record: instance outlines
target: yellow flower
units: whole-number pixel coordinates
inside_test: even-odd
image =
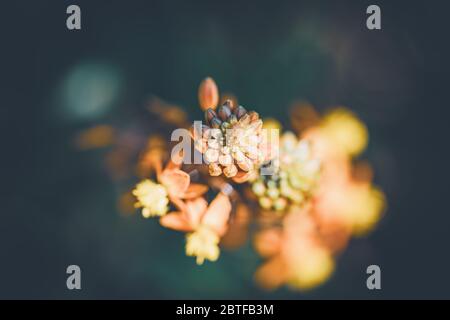
[[[288,280],[288,284],[292,287],[302,290],[309,290],[325,282],[330,276],[334,270],[335,263],[331,255],[327,250],[320,248],[312,247],[298,260],[291,272],[291,274]]]
[[[255,240],[256,249],[261,256],[268,259],[258,270],[256,274],[256,279],[265,289],[274,289],[284,284],[288,285],[291,289],[306,290],[311,289],[325,282],[331,275],[335,267],[335,263],[331,251],[323,245],[322,241],[318,232],[317,225],[309,210],[305,210],[297,206],[292,206],[283,218],[282,227],[276,226],[259,231]]]
[[[186,236],[187,243],[186,244],[186,254],[189,256],[196,256],[196,261],[198,265],[202,265],[205,259],[212,261],[216,261],[218,259],[220,252],[218,245],[220,239],[218,235],[212,230],[209,227],[200,225],[194,232],[190,233]]]
[[[350,111],[342,107],[333,110],[324,117],[322,121],[322,129],[332,142],[344,151],[351,156],[357,156],[366,148],[368,141],[368,130],[362,121]]]
[[[169,201],[167,191],[163,186],[152,181],[147,179],[143,181],[136,185],[136,188],[132,192],[138,201],[134,204],[136,208],[142,208],[142,215],[146,218],[156,216],[161,216],[165,215],[168,210],[168,205]]]
[[[361,236],[366,234],[372,230],[381,217],[386,205],[385,196],[381,190],[372,186],[365,187],[356,188],[346,197],[349,204],[347,209],[345,212],[345,217],[350,224],[351,225],[353,234],[357,236]]]

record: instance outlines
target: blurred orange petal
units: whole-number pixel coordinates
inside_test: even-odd
[[[255,275],[255,279],[261,287],[268,290],[272,290],[277,288],[283,284],[287,279],[286,277],[287,273],[286,266],[283,259],[279,256],[278,256],[271,259],[265,263],[257,270]]]
[[[202,220],[202,224],[208,225],[212,228],[221,236],[226,232],[227,224],[232,207],[231,208],[231,203],[228,196],[224,195],[223,193],[219,193],[216,197],[211,203],[204,216]]]
[[[253,173],[250,171],[251,172],[238,171],[238,173],[231,179],[235,182],[241,184],[239,183],[243,183],[249,180]]]
[[[190,175],[185,172],[181,170],[176,169],[174,170],[165,170],[159,175],[158,179],[166,188],[171,196],[181,198],[188,188],[190,183]]]
[[[203,198],[195,198],[197,199],[187,201],[185,202],[186,206],[185,215],[186,213],[187,219],[193,228],[199,224],[202,217],[205,213],[208,205],[207,201]]]
[[[256,235],[254,241],[255,247],[259,254],[263,257],[268,257],[273,255],[279,252],[281,248],[282,235],[280,230],[272,228],[273,229],[268,229],[261,232]]]
[[[160,224],[165,227],[171,229],[179,231],[189,232],[193,230],[193,229],[188,221],[186,220],[184,215],[180,212],[172,212],[165,215],[160,218]]]
[[[338,252],[342,250],[346,247],[350,237],[351,232],[350,228],[346,225],[344,221],[338,217],[326,216],[327,217],[316,216],[315,217],[317,222],[318,232],[325,247],[332,251],[334,253]]]
[[[185,199],[191,199],[196,198],[202,195],[208,191],[208,185],[198,184],[191,183],[188,188],[184,194],[182,198]]]

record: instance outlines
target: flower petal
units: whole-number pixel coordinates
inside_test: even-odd
[[[202,195],[208,191],[208,187],[207,185],[199,184],[195,184],[191,183],[186,191],[182,197],[184,199],[191,199],[196,198]]]
[[[165,170],[175,170],[180,169],[183,162],[183,151],[181,150],[177,153],[172,153],[170,157],[170,161],[168,163],[165,168]]]
[[[183,171],[178,169],[172,170],[164,170],[160,176],[158,177],[160,182],[165,186],[169,194],[173,197],[177,197],[181,198],[188,188],[190,183],[190,175]]]
[[[171,212],[160,218],[160,224],[165,227],[171,229],[179,231],[190,232],[193,230],[193,229],[188,221],[186,220],[184,215],[180,212]]]
[[[200,221],[202,217],[205,213],[207,209],[208,204],[206,200],[200,197],[193,200],[186,201],[185,204],[185,208],[186,206],[185,212],[187,219],[192,227],[194,228],[200,224]]]
[[[221,236],[225,233],[227,228],[227,224],[232,207],[231,208],[231,203],[228,196],[224,195],[223,193],[219,193],[216,197],[211,203],[205,214],[202,219],[202,224],[207,225],[213,229]]]
[[[251,172],[238,171],[238,173],[231,179],[235,182],[241,184],[239,183],[243,183],[249,180],[249,179],[253,174],[253,172],[249,171]]]
[[[282,239],[281,230],[276,229],[272,228],[273,229],[268,229],[261,232],[256,235],[254,240],[254,244],[259,254],[263,257],[267,257],[272,256],[277,253],[281,250],[281,244]]]

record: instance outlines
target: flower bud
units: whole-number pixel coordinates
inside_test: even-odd
[[[223,122],[221,125],[221,130],[225,131],[231,127],[231,124],[227,122]]]
[[[227,146],[223,146],[221,150],[222,154],[230,154],[230,148]]]
[[[205,119],[207,124],[209,124],[215,116],[216,118],[217,116],[217,115],[215,111],[213,109],[209,108],[205,111]]]
[[[217,162],[217,161],[219,157],[219,151],[215,149],[211,148],[208,148],[205,153],[204,155],[205,159],[208,163]]]
[[[220,167],[217,163],[210,163],[208,167],[209,171],[209,174],[212,176],[218,176],[222,173],[222,169]]]
[[[259,119],[259,115],[258,113],[254,111],[252,111],[248,112],[248,113],[250,117],[250,121],[252,122],[255,121]]]
[[[199,87],[198,94],[199,103],[202,110],[206,110],[209,108],[214,109],[216,108],[219,101],[219,94],[217,86],[215,82],[212,78],[208,77],[202,81]]]
[[[259,159],[258,158],[259,152],[258,147],[254,146],[250,146],[248,147],[247,148],[247,154],[246,152],[247,157],[253,160]]]
[[[244,159],[242,161],[238,162],[237,163],[240,168],[241,169],[246,172],[249,172],[252,168],[253,170],[253,164],[251,160],[246,157],[244,157]]]
[[[231,99],[228,99],[224,101],[223,106],[225,106],[229,108],[231,111],[233,108],[233,103]]]
[[[257,196],[261,196],[265,193],[266,189],[264,183],[260,181],[258,181],[252,185],[252,190]]]
[[[267,195],[272,199],[277,199],[279,197],[280,193],[278,189],[279,188],[269,188],[267,191]]]
[[[237,161],[235,162],[240,162],[244,161],[245,157],[245,154],[244,156],[243,152],[236,148],[236,149],[232,151],[233,158]]]
[[[208,150],[208,145],[206,140],[204,139],[197,139],[199,140],[195,140],[194,145],[195,149],[202,153],[206,152],[207,148]]]
[[[219,150],[220,148],[220,142],[217,140],[210,140],[207,145],[209,147],[207,148]]]
[[[284,198],[278,198],[273,204],[274,209],[278,211],[281,211],[285,209],[287,205],[287,200]]]
[[[228,121],[231,125],[235,125],[233,124],[237,123],[238,120],[236,115],[235,114],[231,114],[228,120]]]
[[[237,174],[238,170],[236,166],[232,164],[230,165],[225,167],[223,171],[224,175],[229,178],[233,177]]]
[[[231,114],[231,110],[228,106],[224,105],[221,105],[217,110],[217,112],[219,116],[222,121],[226,121]]]
[[[224,154],[220,155],[218,160],[220,164],[224,166],[228,166],[228,165],[232,164],[233,160],[231,156],[232,155],[227,154]]]
[[[211,127],[216,129],[220,128],[220,127],[222,123],[222,122],[219,118],[215,117],[213,119],[212,117],[211,123]]]
[[[245,108],[241,106],[238,106],[234,111],[235,116],[236,114],[237,119],[239,119],[247,112]]]
[[[270,198],[265,197],[261,197],[260,199],[259,197],[259,202],[260,206],[264,209],[270,209],[272,205],[272,200],[268,199]]]

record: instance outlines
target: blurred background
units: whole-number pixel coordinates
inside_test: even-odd
[[[450,282],[448,184],[445,174],[448,166],[448,75],[444,69],[449,54],[445,2],[407,1],[233,1],[137,1],[19,1],[2,4],[1,17],[2,105],[1,111],[2,163],[0,242],[0,298],[145,298],[177,299],[214,298],[248,299],[387,298],[450,298]],[[144,109],[149,97],[156,96],[183,107],[193,118],[202,116],[197,101],[197,86],[205,76],[213,76],[222,91],[234,93],[244,105],[287,123],[289,106],[296,101],[308,101],[321,111],[333,106],[347,105],[367,124],[370,134],[369,147],[363,155],[374,167],[376,184],[382,187],[387,197],[388,209],[379,226],[367,237],[353,240],[340,257],[333,277],[321,287],[305,293],[281,289],[271,293],[258,289],[253,280],[253,273],[261,261],[248,242],[236,251],[223,251],[219,261],[199,266],[184,254],[183,235],[161,228],[156,220],[145,220],[139,215],[122,215],[117,208],[117,199],[121,192],[105,168],[102,150],[80,151],[73,142],[78,133],[97,124],[108,123],[131,129],[157,125]],[[382,273],[382,291],[369,291],[366,287],[366,267],[371,264],[380,265]],[[366,28],[366,9],[369,4],[379,4],[382,15],[382,30],[372,32]],[[80,265],[82,272],[82,291],[66,289],[66,267],[71,264]],[[66,7],[77,3],[81,9],[82,30],[72,32],[66,28]]]

